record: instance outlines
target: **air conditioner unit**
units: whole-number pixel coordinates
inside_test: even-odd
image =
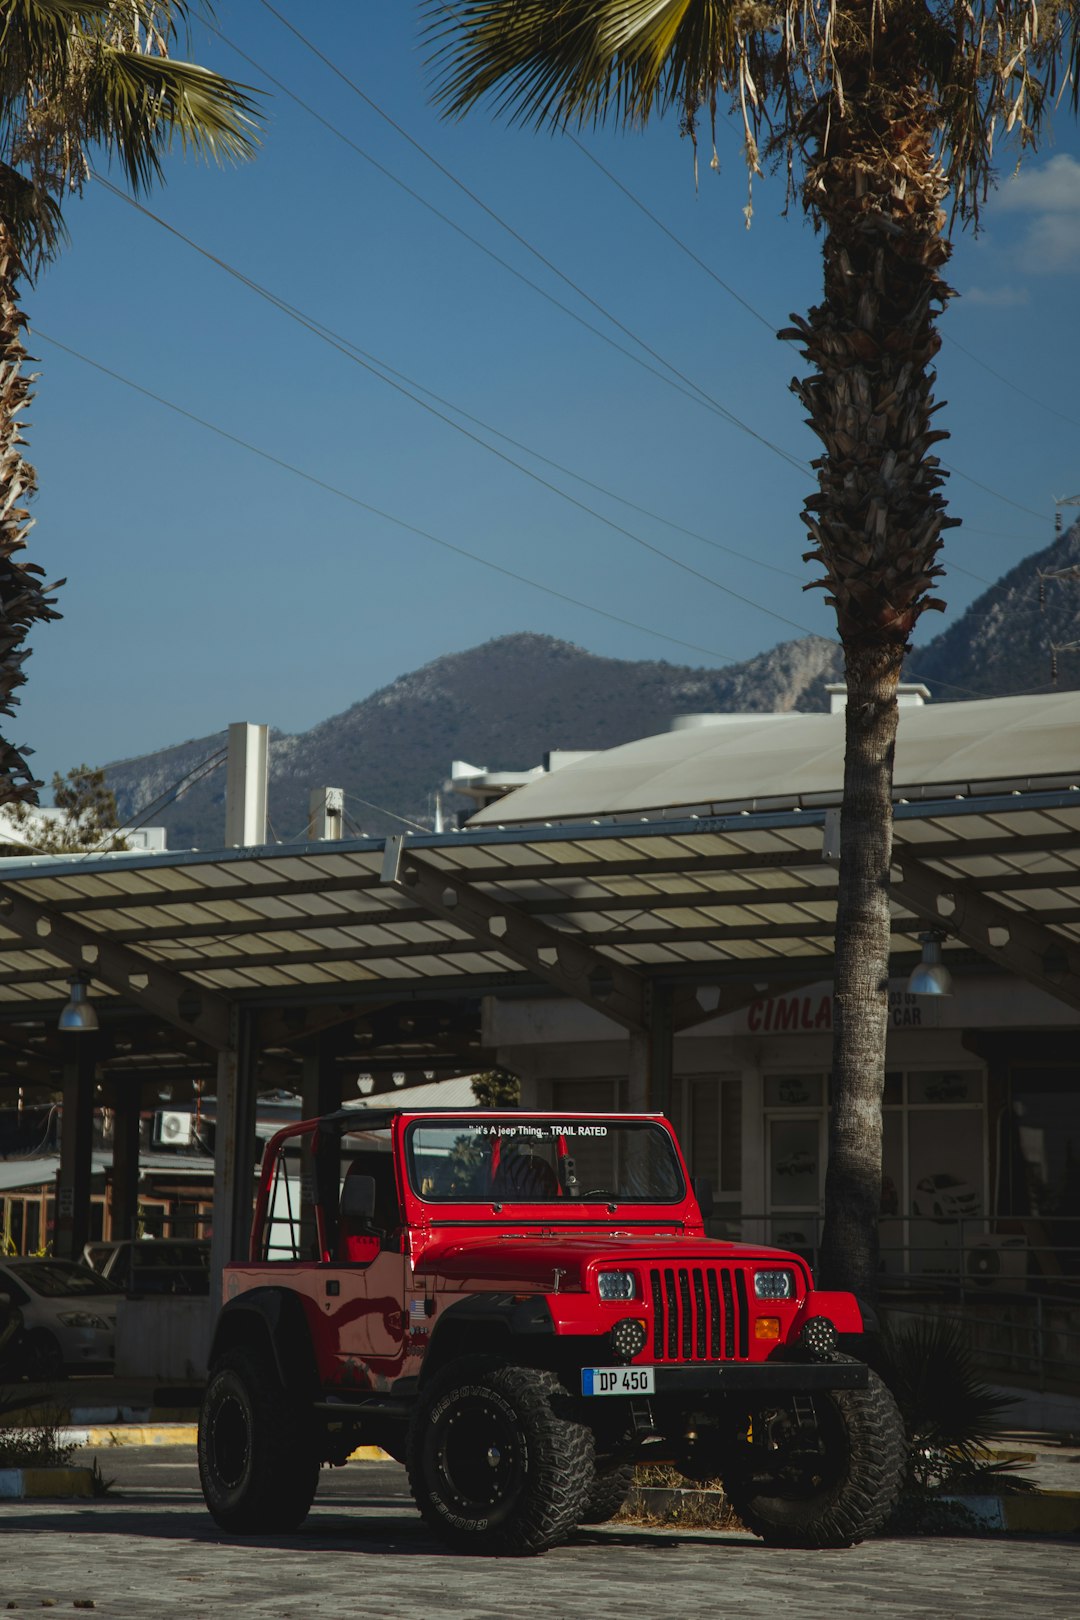
[[[154,1117],[152,1136],[153,1144],[157,1146],[190,1146],[194,1139],[194,1115],[189,1111],[159,1110]]]
[[[1019,1235],[989,1235],[969,1242],[966,1246],[964,1258],[964,1277],[966,1282],[983,1291],[1025,1292],[1028,1273],[1029,1253],[1027,1238]]]

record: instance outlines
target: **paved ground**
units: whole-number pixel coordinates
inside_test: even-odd
[[[219,1533],[203,1509],[191,1449],[122,1448],[100,1453],[104,1472],[117,1480],[113,1493],[98,1502],[7,1504],[0,1511],[0,1608],[28,1614],[50,1599],[60,1612],[92,1602],[96,1614],[134,1620],[343,1620],[372,1614],[383,1620],[504,1620],[527,1609],[552,1620],[657,1620],[661,1617],[794,1616],[801,1620],[946,1616],[951,1620],[1071,1620],[1080,1613],[1080,1543],[1015,1538],[878,1541],[842,1553],[796,1554],[769,1550],[747,1536],[697,1532],[678,1534],[614,1527],[579,1533],[571,1544],[534,1560],[454,1558],[426,1533],[407,1496],[402,1470],[391,1464],[357,1463],[325,1474],[316,1505],[301,1533],[285,1538],[236,1538]]]

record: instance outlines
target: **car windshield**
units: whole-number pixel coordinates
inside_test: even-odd
[[[657,1125],[606,1118],[558,1120],[531,1118],[485,1120],[464,1118],[411,1122],[407,1132],[407,1158],[412,1188],[426,1201],[445,1203],[550,1203],[566,1199],[614,1203],[676,1202],[684,1196],[684,1182],[669,1134]]]
[[[19,1282],[40,1296],[52,1298],[95,1295],[116,1295],[119,1289],[88,1266],[57,1260],[42,1259],[23,1262],[12,1268],[12,1272]]]

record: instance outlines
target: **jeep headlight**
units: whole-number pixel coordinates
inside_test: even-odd
[[[772,1300],[794,1298],[796,1291],[794,1272],[788,1270],[763,1270],[755,1273],[754,1282],[754,1290],[756,1298],[762,1300]]]
[[[598,1278],[598,1292],[601,1300],[622,1302],[632,1300],[636,1295],[635,1275],[631,1272],[622,1270],[599,1271]]]

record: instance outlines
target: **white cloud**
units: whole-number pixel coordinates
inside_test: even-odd
[[[998,308],[1013,307],[1029,303],[1028,289],[1007,284],[999,287],[984,288],[977,286],[963,289],[962,296],[965,303]]]
[[[1029,274],[1049,274],[1080,270],[1080,160],[1061,152],[1043,164],[1024,167],[999,190],[993,202],[997,210],[1023,217],[1020,236],[1012,255]]]
[[[1030,163],[1023,167],[1000,188],[996,196],[996,207],[1012,211],[1080,215],[1080,161],[1065,153],[1056,155],[1040,166]]]

